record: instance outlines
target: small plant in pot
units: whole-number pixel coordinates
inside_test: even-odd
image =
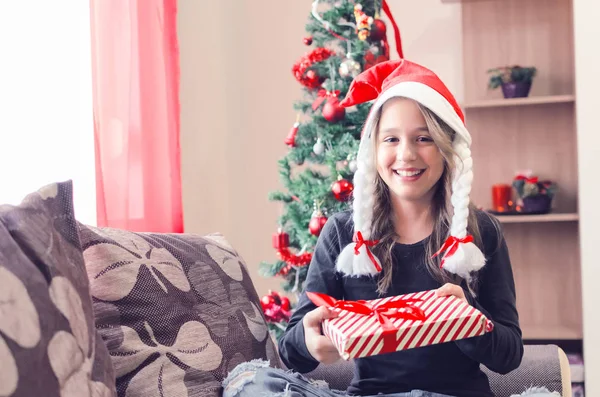
[[[532,82],[537,70],[535,67],[523,67],[515,65],[495,68],[488,70],[488,74],[491,74],[489,81],[489,88],[494,89],[501,87],[505,98],[514,98],[527,97],[531,88]]]
[[[552,206],[552,202],[557,190],[557,186],[554,182],[546,180],[542,181],[541,182],[537,176],[529,176],[521,174],[518,174],[514,179],[512,184],[518,196],[521,205],[520,212],[536,214],[542,214],[550,212]]]

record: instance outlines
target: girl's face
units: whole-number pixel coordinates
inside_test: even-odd
[[[383,105],[376,138],[376,162],[378,173],[390,190],[392,196],[404,202],[423,202],[429,204],[435,192],[435,187],[444,172],[445,160],[430,134],[425,120],[416,103],[410,99],[402,98],[392,98]]]

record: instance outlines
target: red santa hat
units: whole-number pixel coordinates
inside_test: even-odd
[[[380,63],[359,74],[352,83],[347,94],[341,105],[347,107],[370,101],[374,101],[364,127],[357,157],[357,169],[354,176],[354,189],[353,216],[355,232],[354,241],[343,249],[337,260],[337,271],[351,275],[375,274],[381,271],[381,263],[372,252],[372,248],[377,242],[372,240],[371,224],[373,216],[376,170],[372,140],[375,136],[376,115],[386,101],[395,97],[409,98],[419,103],[433,112],[456,132],[453,143],[455,168],[452,172],[452,192],[451,201],[454,209],[448,238],[436,255],[442,255],[442,267],[449,272],[454,273],[468,280],[471,272],[479,270],[485,263],[485,257],[481,251],[473,242],[473,237],[467,234],[467,229],[469,210],[469,197],[473,176],[473,166],[470,148],[472,138],[465,126],[463,114],[456,100],[438,76],[428,69],[415,63],[402,59]]]

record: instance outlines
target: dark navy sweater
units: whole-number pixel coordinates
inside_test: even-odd
[[[355,359],[354,377],[347,391],[351,395],[368,395],[406,392],[417,389],[460,397],[476,397],[493,396],[486,376],[480,369],[480,363],[498,373],[506,373],[518,367],[523,356],[523,345],[516,307],[515,286],[507,246],[501,233],[494,225],[495,221],[487,213],[477,212],[487,263],[479,273],[478,293],[476,299],[465,290],[468,302],[485,314],[494,324],[493,331],[482,336],[451,342],[370,357]],[[325,293],[337,299],[354,300],[369,300],[381,297],[377,292],[377,277],[366,276],[356,277],[346,277],[335,271],[335,261],[342,249],[352,241],[353,225],[350,210],[330,216],[319,237],[308,272],[304,290]],[[413,245],[395,244],[393,248],[394,268],[392,285],[384,296],[391,296],[439,288],[441,284],[430,275],[425,267],[425,246],[427,239]],[[302,373],[315,369],[319,363],[309,353],[306,346],[302,318],[308,312],[317,307],[302,292],[297,307],[283,336],[279,342],[280,357],[288,367]]]

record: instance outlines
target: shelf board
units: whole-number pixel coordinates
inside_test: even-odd
[[[523,335],[523,339],[528,340],[573,340],[582,339],[583,335],[582,331],[565,325],[555,326],[532,326],[522,325],[521,327]]]
[[[536,215],[496,215],[496,218],[502,223],[528,223],[551,222],[573,222],[579,220],[579,215],[576,213],[550,213],[552,214]]]
[[[543,104],[564,103],[571,103],[575,102],[575,95],[555,95],[553,96],[535,96],[524,98],[519,98],[503,99],[505,98],[496,99],[482,100],[464,103],[462,107],[465,109],[488,108],[497,107],[522,106]]]

